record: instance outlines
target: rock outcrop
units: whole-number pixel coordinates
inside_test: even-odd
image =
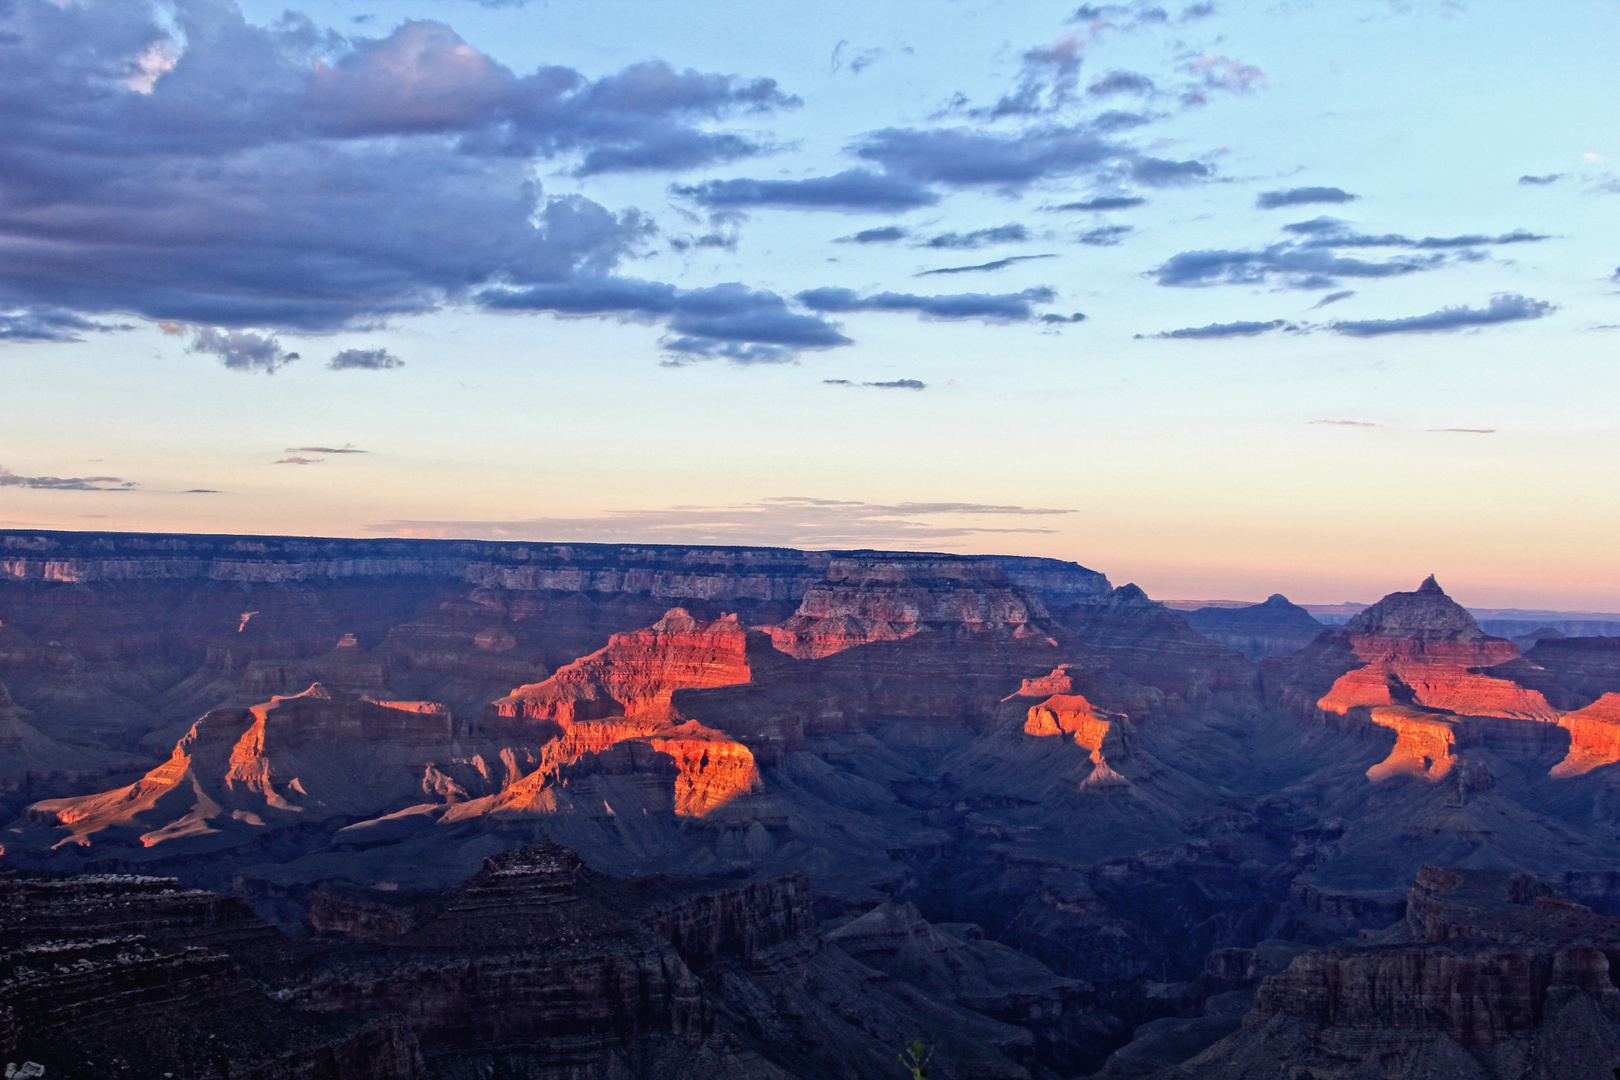
[[[820,658],[867,643],[902,640],[918,633],[975,634],[1010,637],[1047,636],[1051,628],[1045,608],[1032,592],[1009,581],[998,565],[988,560],[930,556],[905,557],[836,557],[828,567],[827,580],[808,588],[795,615],[779,624],[765,628],[780,651],[801,659]]]
[[[1191,628],[1210,640],[1241,652],[1252,661],[1293,653],[1309,644],[1326,628],[1304,609],[1288,601],[1282,594],[1274,594],[1262,603],[1239,607],[1205,607],[1180,613]]]
[[[1546,722],[1556,719],[1556,712],[1540,693],[1481,671],[1517,658],[1517,648],[1509,641],[1484,634],[1468,611],[1450,599],[1431,575],[1415,592],[1393,593],[1339,627],[1332,628],[1299,653],[1267,663],[1284,703],[1294,708],[1343,716],[1358,708],[1409,706],[1462,715],[1500,717]]]

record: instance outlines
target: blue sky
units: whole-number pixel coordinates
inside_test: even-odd
[[[1620,342],[1620,129],[1615,120],[1620,4],[1413,4],[735,3],[571,2],[486,6],[460,0],[233,5],[18,1],[0,27],[0,253],[0,526],[906,547],[1071,557],[1165,598],[1370,599],[1435,571],[1456,596],[1476,604],[1619,609],[1615,346]]]

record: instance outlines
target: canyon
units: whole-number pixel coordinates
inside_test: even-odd
[[[1025,557],[747,548],[10,532],[0,544],[0,1053],[70,1077],[129,1066],[155,1075],[619,1078],[897,1076],[900,1044],[923,1038],[938,1077],[1338,1076],[1383,1060],[1396,1076],[1605,1076],[1620,1062],[1613,959],[1620,948],[1620,638],[1543,638],[1520,645],[1489,634],[1431,578],[1330,628],[1286,600],[1181,613],[1079,564]],[[145,1033],[174,1024],[172,1046]]]

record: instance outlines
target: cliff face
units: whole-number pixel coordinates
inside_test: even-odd
[[[310,1017],[269,998],[223,949],[250,954],[276,951],[280,936],[237,899],[180,889],[173,880],[123,877],[55,878],[0,872],[0,1055],[11,1061],[31,1060],[46,1067],[46,1076],[165,1075],[184,1076],[248,1075],[275,1080],[413,1080],[421,1074],[415,1041],[399,1018],[343,1012]]]
[[[1349,1070],[1364,1062],[1403,1069],[1402,1075],[1498,1077],[1560,1075],[1597,1078],[1609,1072],[1620,1049],[1620,992],[1609,972],[1612,959],[1620,958],[1620,923],[1562,899],[1532,876],[1504,871],[1456,871],[1425,867],[1410,892],[1405,919],[1385,933],[1295,958],[1286,971],[1263,980],[1243,1030],[1180,1066],[1175,1074],[1218,1077],[1279,1075],[1278,1069],[1332,1067]]]

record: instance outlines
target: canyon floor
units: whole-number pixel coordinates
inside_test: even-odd
[[[1620,1059],[1620,712],[1620,638],[1494,638],[1430,578],[1331,628],[1280,596],[1249,608],[1180,613],[1078,564],[1035,558],[768,549],[5,532],[0,546],[0,1056],[63,1076],[698,1078],[899,1077],[902,1043],[932,1045],[931,1077],[1610,1078]]]

